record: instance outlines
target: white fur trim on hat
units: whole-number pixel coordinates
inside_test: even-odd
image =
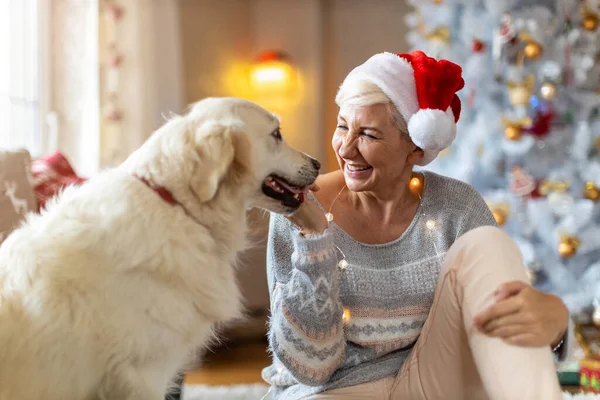
[[[425,165],[432,161],[438,155],[440,151],[448,147],[454,141],[456,134],[456,126],[453,113],[450,108],[445,112],[434,109],[420,109],[408,119],[408,130],[413,143],[419,147],[424,151],[425,155],[420,165]]]
[[[348,82],[360,80],[371,82],[380,88],[383,92],[392,102],[406,121],[416,112],[419,110],[419,106],[413,69],[410,63],[406,60],[392,53],[387,52],[377,54],[371,57],[364,63],[353,69],[348,75],[342,84],[342,86]]]

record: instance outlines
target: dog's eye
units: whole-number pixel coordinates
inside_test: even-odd
[[[281,134],[280,129],[278,129],[274,131],[271,134],[272,136],[278,140],[280,140],[282,139],[282,135]]]

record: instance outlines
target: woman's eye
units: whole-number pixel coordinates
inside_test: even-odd
[[[347,127],[343,125],[340,124],[338,125],[337,126],[338,129],[347,130]]]
[[[362,135],[368,138],[369,139],[376,139],[378,138],[374,136],[363,132]]]
[[[282,135],[281,134],[280,129],[278,129],[274,131],[271,135],[278,140],[281,140],[282,139]]]

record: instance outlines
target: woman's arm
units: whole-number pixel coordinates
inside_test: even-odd
[[[273,214],[271,218],[267,254],[267,268],[271,301],[271,315],[269,334],[270,347],[277,358],[300,383],[313,386],[324,384],[344,360],[345,350],[342,315],[343,310],[339,295],[339,271],[337,267],[338,256],[331,235],[326,229],[325,233],[303,237],[285,217]]]

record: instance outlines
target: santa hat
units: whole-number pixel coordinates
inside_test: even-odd
[[[350,72],[342,84],[340,89],[349,82],[359,80],[368,81],[379,87],[388,97],[408,124],[408,132],[413,142],[424,151],[424,157],[420,165],[425,165],[433,161],[440,151],[448,147],[456,136],[456,123],[460,118],[461,104],[456,92],[463,88],[464,84],[461,67],[447,60],[439,60],[426,56],[421,50],[407,54],[380,53],[373,56],[364,63]]]

